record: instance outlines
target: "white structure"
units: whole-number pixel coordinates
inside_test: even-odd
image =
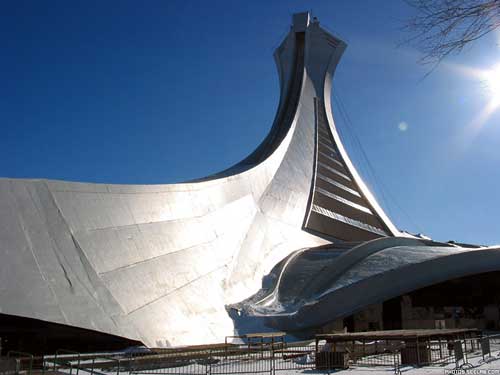
[[[194,344],[223,341],[225,336],[233,334],[234,324],[225,307],[249,297],[260,289],[263,277],[281,260],[301,249],[350,241],[364,241],[401,235],[377,204],[350,161],[335,129],[330,106],[331,80],[345,44],[322,29],[316,20],[310,20],[308,13],[294,15],[292,29],[275,53],[280,79],[281,98],[274,124],[268,136],[254,153],[237,165],[219,174],[195,182],[166,185],[109,185],[42,180],[0,179],[0,313],[65,324],[139,340],[150,346]],[[342,258],[342,263],[332,264],[338,286],[343,273],[372,253],[370,245],[363,245]],[[275,321],[276,308],[270,314],[268,324],[295,328],[307,326],[316,316],[305,314],[302,320]],[[393,284],[390,293],[373,293],[369,301],[402,291]],[[318,290],[325,292],[333,281],[323,274]],[[364,303],[354,302],[337,313],[342,314]],[[408,241],[415,245],[417,240],[392,239],[392,244]]]

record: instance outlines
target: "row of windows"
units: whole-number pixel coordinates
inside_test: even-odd
[[[387,236],[387,233],[381,229],[377,228],[373,226],[351,218],[342,215],[317,205],[313,204],[311,210],[311,211],[330,218],[344,223],[363,230],[376,234],[383,236]]]
[[[317,177],[318,178],[328,183],[345,191],[357,197],[361,198],[361,196],[357,191],[346,186],[318,172]]]
[[[336,164],[344,170],[344,168],[343,164],[334,157],[332,153],[328,154],[322,151],[320,151],[319,154],[325,157],[329,160],[335,163]]]
[[[363,212],[373,215],[372,211],[366,207],[350,201],[349,200],[330,192],[320,187],[316,187],[315,191],[316,191],[330,198],[338,201],[342,203],[350,206]]]
[[[348,181],[352,181],[350,177],[334,168],[322,162],[318,161],[318,166],[320,166],[324,168],[338,176],[343,178]]]
[[[311,212],[318,214],[317,218],[326,217],[358,229],[382,236],[388,235],[383,229],[378,217],[376,217],[359,190],[344,162],[334,141],[327,122],[325,111],[322,106],[317,106],[317,156],[316,181],[311,208]],[[326,226],[322,229],[327,231],[334,236],[338,231],[336,226],[325,222]],[[320,222],[314,221],[310,224],[323,226]]]

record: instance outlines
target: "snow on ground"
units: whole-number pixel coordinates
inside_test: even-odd
[[[290,362],[286,362],[275,359],[275,369],[281,368],[272,373],[270,363],[265,360],[253,361],[254,367],[247,367],[249,363],[242,367],[241,361],[224,361],[212,365],[211,372],[207,372],[205,366],[200,363],[192,363],[188,365],[174,368],[160,368],[131,372],[122,369],[118,372],[116,368],[107,370],[99,369],[98,361],[95,361],[96,368],[90,369],[82,359],[80,363],[78,375],[156,375],[179,374],[193,375],[210,373],[215,374],[229,374],[249,375],[259,373],[270,373],[275,375],[316,374],[357,375],[392,375],[396,372],[392,366],[359,367],[353,366],[346,370],[330,371],[313,370],[314,360],[302,364],[310,368],[294,369],[286,369],[290,367]],[[474,357],[469,358],[468,364],[463,366],[461,370],[455,370],[455,362],[445,365],[435,365],[420,367],[411,367],[407,366],[401,368],[401,375],[500,375],[500,351],[495,351],[484,361],[477,351]],[[75,368],[59,368],[58,373],[63,374],[76,374]]]
[[[401,375],[500,375],[500,351],[492,353],[484,362],[481,356],[472,358],[467,361],[471,364],[463,367],[463,369],[455,370],[455,363],[444,366],[435,365],[415,368],[413,367],[401,367]],[[282,372],[276,372],[276,375],[281,374],[293,375],[296,374],[324,374],[347,375],[393,375],[395,370],[391,367],[356,367],[354,366],[346,370],[334,371],[302,370],[294,370]]]

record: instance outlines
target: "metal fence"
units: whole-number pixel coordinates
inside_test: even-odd
[[[59,349],[55,355],[43,356],[43,367],[37,372],[42,374],[49,373],[56,374],[54,373],[74,375],[101,374],[114,374],[118,375],[128,373],[129,369],[125,367],[125,363],[122,363],[120,359],[121,355],[117,353],[82,354],[72,351]]]
[[[314,356],[315,348],[311,342],[294,344],[266,345],[260,344],[252,348],[246,345],[231,345],[223,348],[183,352],[167,352],[134,356],[130,358],[130,372],[134,374],[184,374],[188,375],[207,374],[275,374],[292,370],[311,369],[315,367]]]
[[[138,352],[116,352],[85,354],[59,349],[55,354],[41,358],[34,357],[28,353],[9,352],[9,358],[17,363],[16,370],[2,373],[12,375],[22,373],[28,375],[43,375],[44,373],[76,375],[159,375],[177,374],[181,375],[266,374],[276,375],[303,370],[330,370],[351,367],[369,367],[380,366],[399,374],[403,366],[443,366],[454,364],[455,368],[469,367],[471,358],[480,358],[479,363],[496,359],[500,354],[500,335],[466,338],[459,340],[394,340],[350,341],[336,343],[334,347],[325,341],[320,343],[316,347],[314,342],[302,342],[259,345],[254,346],[227,344],[210,347],[145,350]]]
[[[36,366],[38,358],[29,353],[17,351],[9,351],[7,354],[5,364],[0,372],[2,374],[16,374],[23,373],[28,375],[32,375],[32,371]]]
[[[101,375],[105,374],[128,375],[140,374],[149,375],[177,374],[181,375],[218,374],[273,374],[286,373],[292,370],[311,369],[315,368],[315,347],[311,342],[288,345],[261,345],[249,348],[248,345],[235,345],[214,349],[162,349],[139,353],[81,354],[60,350],[54,355],[44,357],[43,364],[44,371],[48,372],[73,375]]]

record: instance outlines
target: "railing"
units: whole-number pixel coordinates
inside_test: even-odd
[[[370,342],[360,342],[356,341],[345,344],[345,349],[349,354],[350,361],[349,362],[350,366],[361,367],[372,367],[379,366],[393,369],[395,373],[400,373],[400,362],[402,343],[394,340],[375,340]]]
[[[240,346],[234,345],[219,348],[182,352],[165,350],[160,353],[141,354],[129,358],[130,364],[129,368],[131,374],[184,374],[188,375],[207,374],[275,374],[281,372],[285,373],[290,370],[311,369],[315,367],[314,360],[315,347],[308,342],[293,345],[273,344],[250,346],[246,344]]]
[[[49,372],[56,373],[60,373],[72,375],[85,375],[89,374],[93,375],[102,374],[102,372],[113,373],[117,375],[121,373],[129,372],[129,370],[121,360],[122,353],[111,353],[83,354],[69,350],[59,349],[55,355],[48,355],[43,357],[43,366],[41,373]]]
[[[34,360],[34,356],[32,354],[24,352],[14,351],[10,351],[6,354],[8,358],[15,358],[17,362],[16,368],[16,372],[18,373],[22,371],[25,372],[29,375],[31,375],[33,367]]]
[[[242,345],[228,344],[190,348],[162,349],[146,349],[140,352],[119,352],[84,354],[66,350],[58,350],[55,355],[44,356],[41,365],[34,365],[38,360],[29,353],[9,352],[8,356],[15,359],[18,364],[15,373],[42,374],[46,372],[73,375],[100,375],[104,374],[129,375],[154,375],[181,374],[185,375],[262,374],[279,375],[295,371],[319,369],[327,370],[354,367],[369,367],[380,366],[399,374],[404,366],[448,366],[453,364],[457,370],[470,366],[470,359],[475,358],[475,365],[497,359],[500,355],[500,335],[464,338],[460,340],[434,339],[407,341],[397,340],[349,341],[332,344],[324,342],[318,344],[317,349],[313,341],[277,344]]]

